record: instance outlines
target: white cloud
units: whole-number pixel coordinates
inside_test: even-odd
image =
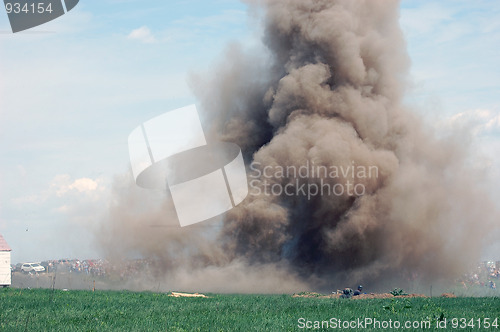
[[[466,129],[470,131],[475,136],[500,134],[500,112],[491,110],[483,109],[476,109],[459,113],[453,116],[449,119],[448,124],[452,128],[462,129]]]
[[[66,174],[62,174],[55,177],[50,186],[51,188],[51,192],[56,194],[57,197],[61,197],[68,194],[72,194],[81,193],[86,194],[90,196],[95,196],[97,192],[103,192],[106,188],[103,179],[99,179],[81,178],[72,180],[70,176]]]
[[[80,192],[92,191],[96,190],[99,186],[97,182],[91,179],[87,178],[82,178],[74,181],[69,187],[71,189],[75,189],[79,191]]]
[[[14,198],[10,201],[16,208],[22,208],[27,205],[42,205],[46,203],[58,204],[57,202],[63,199],[73,199],[76,205],[77,204],[86,200],[94,201],[101,200],[106,194],[108,188],[107,183],[104,178],[91,179],[89,178],[81,178],[73,180],[69,174],[61,174],[54,177],[47,189],[41,191],[37,193],[27,195],[20,197]]]
[[[156,38],[155,38],[150,29],[146,26],[142,26],[142,27],[132,30],[128,36],[126,37],[129,39],[137,40],[142,42],[145,43],[153,43],[157,42]]]

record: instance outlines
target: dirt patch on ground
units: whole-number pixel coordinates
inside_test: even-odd
[[[377,299],[398,298],[427,298],[428,296],[421,294],[413,294],[401,295],[395,296],[390,293],[369,293],[365,294],[362,294],[355,296],[350,297],[353,299]],[[303,293],[293,294],[292,297],[318,298],[341,298],[341,294],[333,294],[327,295],[311,292],[301,292]]]

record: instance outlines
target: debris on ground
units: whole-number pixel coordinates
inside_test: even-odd
[[[172,293],[168,296],[177,297],[198,297],[207,298],[207,296],[203,294],[195,293],[186,293],[174,292],[170,292]]]

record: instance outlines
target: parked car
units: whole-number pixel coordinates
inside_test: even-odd
[[[34,273],[44,272],[45,270],[45,268],[38,263],[24,263],[21,268],[22,272],[27,273],[31,272]]]

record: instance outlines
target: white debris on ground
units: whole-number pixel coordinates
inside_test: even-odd
[[[190,293],[170,292],[172,293],[168,296],[179,297],[199,297],[206,298],[208,297],[203,294],[195,293],[192,294]]]

